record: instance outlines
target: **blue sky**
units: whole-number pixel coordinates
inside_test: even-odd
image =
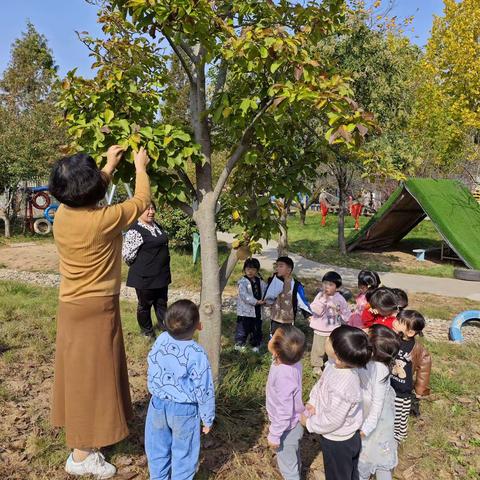
[[[9,7],[4,4],[0,18],[0,73],[4,70],[9,60],[11,43],[25,30],[27,18],[36,26],[37,30],[46,36],[53,51],[56,62],[59,67],[59,72],[62,76],[70,69],[77,67],[80,74],[90,76],[90,68],[91,60],[88,55],[88,51],[78,39],[75,30],[98,34],[100,30],[96,20],[96,8],[92,6],[83,0],[18,0],[9,3]],[[405,32],[414,42],[421,46],[426,44],[431,26],[433,14],[442,14],[443,0],[397,0],[394,14],[400,18],[414,15],[413,30]]]

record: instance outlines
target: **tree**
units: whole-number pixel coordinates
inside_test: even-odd
[[[187,0],[167,2],[152,2],[148,0],[110,0],[99,14],[106,37],[101,40],[83,39],[92,51],[98,73],[93,80],[85,80],[70,72],[66,81],[62,105],[67,111],[66,120],[76,149],[89,149],[101,164],[103,153],[111,143],[119,143],[128,149],[127,156],[131,159],[131,151],[143,143],[152,159],[151,174],[153,188],[173,205],[178,206],[196,221],[201,240],[202,283],[200,310],[203,327],[200,339],[208,352],[214,373],[218,375],[221,328],[221,284],[216,236],[216,213],[232,172],[249,150],[253,141],[267,146],[270,140],[269,132],[278,120],[306,104],[312,105],[323,114],[334,111],[339,112],[333,131],[347,124],[351,130],[350,144],[359,143],[368,123],[352,108],[348,98],[351,92],[344,78],[335,74],[315,52],[317,42],[341,28],[344,16],[344,1],[330,0],[321,3],[309,2],[305,6],[292,2],[272,2]],[[189,81],[190,95],[190,127],[187,131],[179,126],[156,121],[165,100],[169,61],[172,53],[177,57]],[[228,156],[218,179],[213,178],[215,152],[227,150]],[[130,162],[123,162],[117,177],[130,180],[133,169]],[[194,180],[186,174],[189,161],[195,164]],[[212,70],[212,82],[208,83],[207,66]],[[260,164],[256,167],[261,176],[265,164]],[[172,50],[165,53],[165,44]]]
[[[344,227],[347,210],[347,196],[351,193],[352,183],[355,177],[402,178],[411,171],[415,163],[415,152],[409,142],[408,135],[409,118],[413,112],[416,88],[414,72],[418,65],[421,51],[398,33],[389,29],[371,28],[371,12],[360,9],[350,15],[349,21],[351,28],[349,33],[337,39],[326,40],[320,47],[324,55],[328,56],[341,74],[353,78],[351,83],[355,99],[362,108],[374,115],[379,127],[376,132],[371,131],[365,143],[358,149],[348,149],[344,147],[344,139],[350,139],[348,128],[343,131],[338,130],[334,133],[331,129],[326,131],[323,125],[319,128],[311,121],[311,128],[320,135],[325,132],[327,143],[320,141],[318,148],[318,155],[325,160],[329,172],[336,180],[339,195],[338,242],[340,253],[346,254]],[[336,122],[336,112],[328,114],[333,126]]]
[[[434,18],[431,36],[427,45],[425,57],[418,72],[417,79],[419,86],[417,106],[412,122],[412,136],[422,157],[426,160],[433,170],[441,170],[453,173],[468,160],[478,164],[480,136],[480,48],[478,28],[480,21],[480,3],[475,0],[444,0],[444,15]]]
[[[65,142],[64,130],[55,123],[59,112],[55,106],[58,90],[57,68],[45,37],[37,32],[33,24],[28,23],[26,32],[14,42],[11,52],[11,60],[0,81],[0,191],[5,191],[6,203],[3,213],[6,237],[10,235],[10,222],[15,212],[15,201],[17,189],[21,181],[45,175],[48,171],[50,163],[57,155],[59,145]]]

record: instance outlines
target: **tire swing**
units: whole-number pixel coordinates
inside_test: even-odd
[[[461,329],[467,322],[476,320],[480,321],[480,310],[472,310],[468,311],[465,311],[456,316],[452,321],[449,331],[448,335],[450,340],[459,343],[463,342],[464,339],[462,334]]]
[[[32,198],[31,202],[34,207],[39,210],[44,210],[48,208],[51,202],[51,201],[50,197],[48,193],[43,191],[39,191],[41,192],[36,192],[32,197]]]
[[[50,205],[49,207],[45,209],[44,214],[44,218],[48,220],[52,225],[54,221],[54,216],[58,208],[58,205]]]
[[[45,218],[40,218],[35,220],[34,225],[33,223],[34,232],[41,235],[45,235],[49,234],[52,230],[52,225],[50,221]]]

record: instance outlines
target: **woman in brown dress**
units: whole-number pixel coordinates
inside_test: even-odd
[[[50,179],[49,191],[62,203],[55,215],[54,236],[60,259],[61,282],[59,296],[52,415],[52,425],[65,428],[67,445],[73,449],[64,468],[72,475],[94,475],[98,478],[109,478],[115,474],[116,468],[107,462],[97,449],[119,442],[129,434],[127,422],[132,415],[132,409],[119,307],[122,231],[135,221],[150,204],[150,189],[146,166],[149,160],[145,150],[141,149],[135,156],[136,180],[134,197],[120,204],[98,208],[98,202],[104,198],[110,178],[121,159],[123,151],[118,145],[108,149],[106,166],[100,171],[91,157],[82,153],[63,158],[54,165]]]

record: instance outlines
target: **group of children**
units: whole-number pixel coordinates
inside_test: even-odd
[[[301,473],[300,442],[305,429],[319,435],[326,480],[368,479],[373,474],[380,480],[392,479],[392,470],[397,466],[397,445],[406,438],[409,413],[412,409],[412,400],[429,394],[430,355],[416,339],[426,324],[420,312],[406,309],[409,297],[401,290],[382,287],[377,272],[361,271],[358,278],[359,293],[352,312],[340,289],[343,280],[337,272],[327,272],[322,279],[322,289],[309,305],[303,287],[293,276],[294,262],[287,256],[277,258],[275,274],[265,283],[260,276],[260,265],[257,259],[246,259],[243,276],[238,283],[236,348],[244,350],[248,339],[253,351],[258,352],[262,342],[263,306],[270,306],[270,339],[267,347],[273,359],[266,386],[266,407],[269,419],[268,444],[275,450],[279,471],[285,480],[299,480]],[[201,329],[198,308],[189,300],[179,300],[169,307],[165,320],[165,330],[157,339],[148,355],[148,388],[152,395],[148,411],[145,430],[145,444],[151,479],[192,479],[196,473],[200,446],[200,422],[204,434],[209,432],[215,418],[215,396],[210,366],[205,351],[193,339],[194,333]],[[304,333],[294,325],[298,309],[308,320],[314,334],[310,356],[314,373],[320,377],[312,389],[307,403],[303,404],[302,383],[302,360],[306,346]]]

